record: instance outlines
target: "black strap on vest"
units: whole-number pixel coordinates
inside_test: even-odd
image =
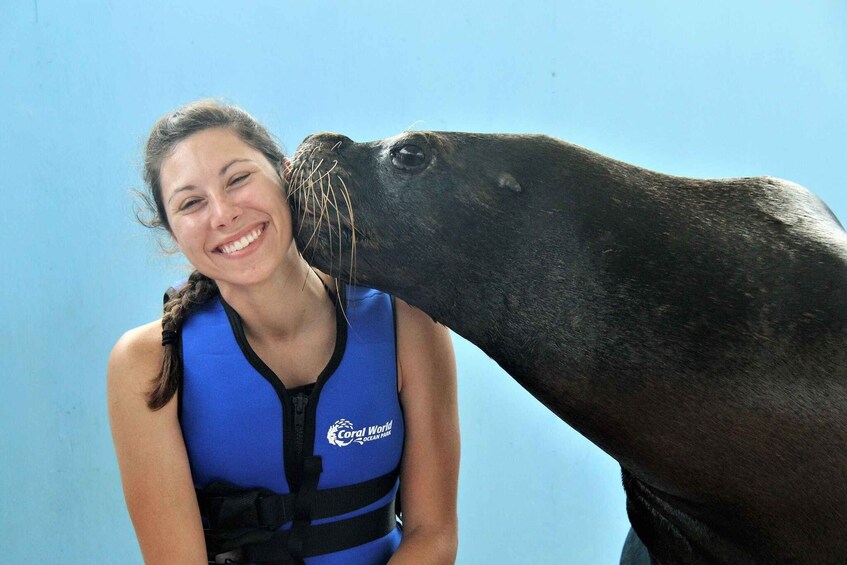
[[[312,519],[311,508],[322,469],[322,457],[312,455],[303,458],[303,471],[301,485],[294,504],[294,519],[292,527],[287,538],[287,550],[299,565],[303,562],[304,540],[306,531],[309,527]]]
[[[305,457],[303,479],[299,493],[279,494],[266,489],[244,489],[222,482],[216,482],[197,490],[198,504],[208,526],[205,533],[207,549],[211,560],[226,553],[226,558],[234,559],[230,554],[233,550],[269,552],[285,556],[289,561],[267,561],[274,563],[296,563],[304,557],[326,553],[362,544],[385,535],[395,527],[394,504],[354,518],[318,525],[310,525],[311,520],[341,515],[369,505],[390,493],[397,480],[397,471],[361,483],[329,489],[315,490],[321,467],[320,457]],[[293,520],[292,528],[283,532],[276,531],[280,526]],[[327,535],[315,533],[327,530]],[[375,537],[369,537],[376,532],[381,532]]]
[[[212,556],[210,563],[245,562],[261,565],[294,565],[304,558],[339,551],[378,539],[388,534],[396,527],[393,500],[387,504],[363,515],[334,522],[309,526],[304,532],[302,539],[302,555],[298,557],[291,554],[289,550],[291,530],[286,530],[270,533],[266,539],[242,545],[240,549]]]
[[[276,529],[283,524],[294,519],[294,504],[295,494],[280,494],[264,489],[242,489],[223,482],[214,482],[205,488],[196,490],[202,515],[208,519],[210,529],[231,529],[237,527],[266,528]],[[344,514],[365,506],[378,500],[389,493],[393,487],[397,478],[396,472],[388,474],[363,482],[335,488],[315,491],[310,514],[312,519],[319,519]]]

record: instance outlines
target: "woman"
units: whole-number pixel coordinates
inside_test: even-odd
[[[456,496],[459,450],[455,365],[448,332],[421,312],[378,291],[341,284],[309,268],[295,247],[283,173],[289,163],[263,126],[236,107],[201,100],[162,118],[154,127],[146,145],[145,176],[155,217],[196,270],[166,304],[164,318],[126,332],[113,348],[107,371],[110,420],[127,504],[146,563],[232,563],[453,563],[457,548]],[[402,535],[393,518],[398,472],[403,511]]]

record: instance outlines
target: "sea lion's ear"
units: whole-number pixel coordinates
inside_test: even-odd
[[[522,192],[522,187],[514,177],[510,173],[502,172],[498,178],[498,185],[502,188],[507,188],[513,192],[518,193]]]

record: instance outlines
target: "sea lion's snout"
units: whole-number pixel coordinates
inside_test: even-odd
[[[303,152],[319,150],[317,151],[337,152],[345,145],[351,145],[355,142],[348,137],[334,132],[317,132],[306,137],[301,144],[297,151],[297,155]]]
[[[333,132],[319,132],[306,137],[296,151],[288,174],[287,197],[291,208],[295,236],[299,250],[307,257],[332,274],[337,275],[341,259],[345,260],[352,268],[357,240],[363,240],[367,237],[356,228],[348,186],[343,153],[357,145],[349,138]]]

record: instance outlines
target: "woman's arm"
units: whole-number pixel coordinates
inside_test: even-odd
[[[448,330],[432,321],[430,317],[400,300],[396,300],[398,359],[400,375],[400,396],[405,418],[406,433],[400,483],[404,519],[403,540],[389,563],[396,565],[407,563],[416,565],[455,563],[458,543],[458,523],[456,506],[460,448],[458,418],[455,360]]]
[[[200,516],[192,481],[187,455],[177,416],[177,399],[173,398],[164,408],[154,412],[146,406],[147,393],[162,361],[161,322],[157,321],[130,331],[122,336],[112,350],[108,365],[107,388],[109,417],[127,505],[146,564],[167,565],[206,564],[207,560]]]

